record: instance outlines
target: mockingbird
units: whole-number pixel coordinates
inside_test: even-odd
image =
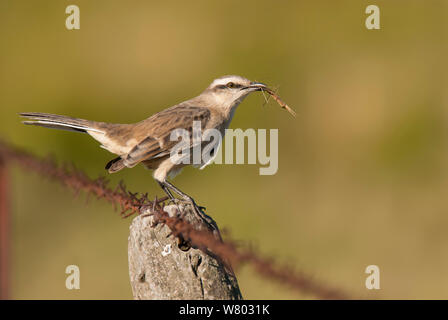
[[[125,168],[131,168],[141,162],[146,168],[154,170],[153,177],[172,201],[176,200],[172,192],[193,204],[197,213],[203,218],[202,207],[198,207],[192,197],[183,192],[166,179],[167,177],[174,178],[186,164],[173,162],[170,158],[170,151],[177,142],[170,139],[170,133],[176,129],[183,129],[192,134],[193,121],[199,121],[203,130],[212,128],[218,130],[223,136],[231,121],[236,108],[246,96],[255,91],[273,92],[264,84],[233,75],[221,77],[215,80],[198,96],[161,111],[142,121],[132,124],[117,124],[93,121],[45,113],[20,113],[20,115],[31,120],[22,122],[25,124],[87,133],[101,143],[101,147],[119,156],[107,163],[106,168],[110,174]]]

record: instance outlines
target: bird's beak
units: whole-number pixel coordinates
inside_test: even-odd
[[[251,82],[250,86],[246,87],[247,89],[251,89],[253,91],[262,91],[262,90],[267,88],[268,87],[264,84],[259,82]]]

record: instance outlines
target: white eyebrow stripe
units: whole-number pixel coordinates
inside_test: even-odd
[[[229,76],[229,77],[217,79],[213,81],[212,86],[222,85],[226,85],[229,82],[241,83],[243,80],[242,78],[234,76]]]

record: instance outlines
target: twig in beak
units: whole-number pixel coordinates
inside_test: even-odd
[[[268,102],[268,101],[270,97],[270,95],[267,99],[263,89],[261,89],[261,91],[265,100],[265,101],[262,106],[264,107]]]
[[[289,107],[286,103],[282,101],[275,91],[267,87],[261,89],[262,92],[265,91],[271,96],[272,96],[275,101],[281,106],[279,107],[286,109],[291,115],[295,117],[296,116],[296,112]]]

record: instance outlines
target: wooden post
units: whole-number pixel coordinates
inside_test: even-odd
[[[0,300],[9,299],[9,283],[10,279],[9,268],[9,238],[10,224],[8,196],[8,184],[7,169],[3,159],[0,156]]]
[[[130,235],[128,241],[128,253],[130,278],[134,299],[185,299],[190,300],[199,299],[238,300],[242,298],[235,275],[225,265],[209,255],[201,251],[182,244],[179,239],[170,234],[170,230],[164,223],[153,227],[154,217],[148,213],[152,212],[148,208],[145,213],[138,216],[134,219],[130,227]],[[206,228],[205,223],[197,219],[189,205],[180,204],[166,206],[164,210],[172,217],[180,209],[183,219],[194,224],[195,228],[200,229]]]

